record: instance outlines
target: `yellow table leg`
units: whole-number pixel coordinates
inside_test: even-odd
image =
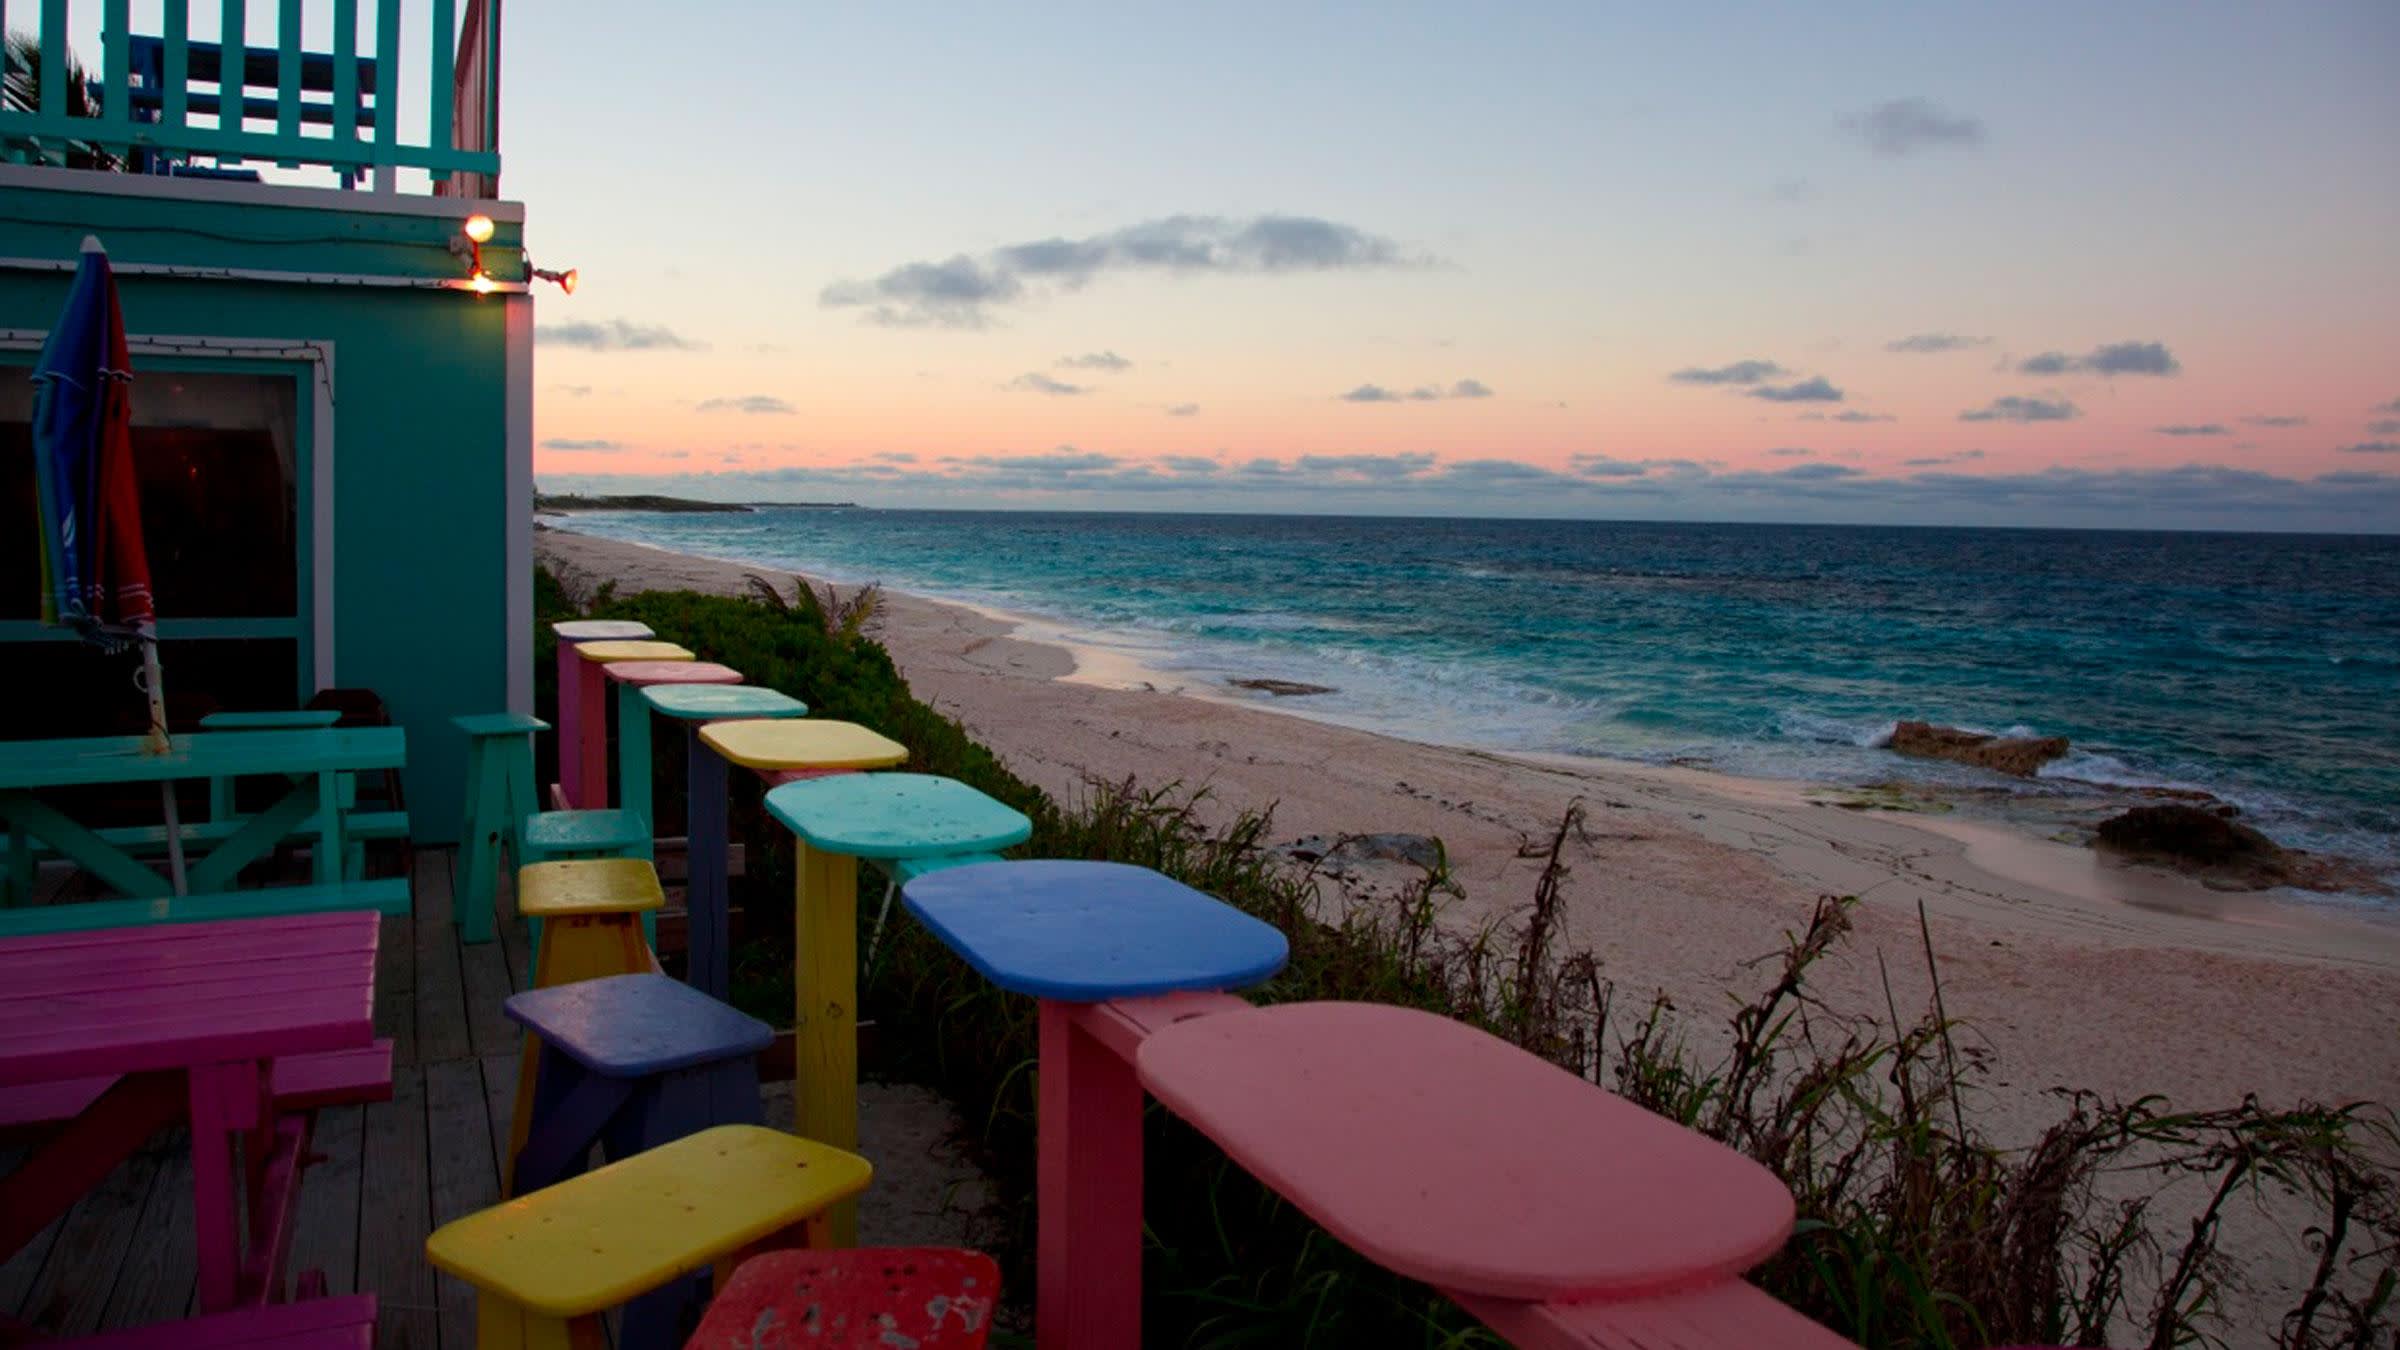
[[[542,988],[589,979],[644,972],[653,969],[653,958],[632,913],[614,913],[585,916],[563,916],[547,919],[533,987]],[[513,1196],[513,1162],[529,1137],[539,1053],[539,1039],[530,1033],[524,1036],[517,1093],[513,1111],[508,1155],[503,1160],[503,1198]]]
[[[797,867],[795,927],[796,939],[795,1101],[797,1131],[802,1137],[848,1151],[857,1152],[856,931],[857,860],[852,856],[819,851],[796,839]],[[856,1201],[843,1201],[824,1215],[830,1246],[845,1248],[857,1245]]]
[[[601,1318],[593,1315],[564,1320],[537,1313],[496,1294],[478,1291],[476,1350],[606,1350],[607,1343]]]

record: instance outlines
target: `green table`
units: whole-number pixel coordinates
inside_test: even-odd
[[[45,795],[70,787],[279,775],[291,782],[285,796],[241,825],[189,868],[188,888],[194,895],[228,890],[243,869],[313,817],[315,839],[313,880],[323,885],[340,882],[345,839],[337,782],[343,774],[399,768],[405,761],[405,733],[394,727],[206,732],[177,736],[168,754],[147,755],[138,736],[0,742],[0,821],[9,832],[11,895],[18,902],[31,896],[32,840],[38,838],[127,897],[141,899],[169,896],[170,882],[121,846],[44,800]]]

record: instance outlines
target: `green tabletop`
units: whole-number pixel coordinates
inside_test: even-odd
[[[768,687],[745,685],[669,684],[644,687],[640,692],[656,713],[683,720],[802,717],[808,713],[805,703]]]
[[[205,731],[301,729],[331,727],[339,721],[342,714],[337,710],[297,709],[293,710],[223,711],[208,714],[201,719],[200,726]]]
[[[145,754],[143,737],[132,736],[0,742],[0,791],[45,789],[79,785],[280,773],[289,774],[398,768],[405,764],[405,733],[397,726],[293,730],[215,731],[176,735],[166,755]]]
[[[1032,832],[1029,818],[977,790],[949,778],[921,774],[852,774],[788,783],[770,790],[765,799],[770,813],[814,849],[861,858],[886,859],[988,852],[1023,842]]]

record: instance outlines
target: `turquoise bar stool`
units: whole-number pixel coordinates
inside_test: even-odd
[[[604,677],[615,686],[618,705],[618,807],[639,816],[648,827],[648,836],[656,835],[653,799],[650,709],[641,692],[648,687],[673,685],[738,686],[744,681],[741,673],[719,663],[696,661],[624,661],[608,663],[602,667]],[[644,838],[644,856],[651,856],[651,838]]]
[[[619,810],[540,812],[534,784],[533,738],[549,724],[526,714],[503,713],[458,716],[451,721],[470,737],[465,815],[454,875],[454,917],[467,943],[491,942],[496,933],[496,870],[504,855],[511,868],[564,859],[642,856],[648,827],[640,818]],[[645,924],[646,935],[654,940],[654,921]],[[532,926],[538,955],[538,920]]]

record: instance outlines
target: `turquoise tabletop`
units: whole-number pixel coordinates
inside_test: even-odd
[[[806,704],[768,687],[740,685],[674,685],[645,686],[641,693],[657,714],[687,720],[703,720],[729,718],[778,718],[806,716],[808,710]]]
[[[203,730],[257,730],[317,728],[334,726],[342,715],[336,710],[297,709],[293,710],[226,711],[210,713],[201,719],[199,725]]]
[[[639,640],[654,637],[651,627],[636,621],[613,620],[575,620],[552,623],[553,633],[562,640],[576,642],[599,640]]]
[[[1279,930],[1213,897],[1145,868],[1115,863],[1060,860],[989,862],[927,874],[906,883],[901,894],[908,909],[968,963],[1006,991],[1070,1002],[1093,1002],[1190,990],[1230,990],[1259,983],[1284,967],[1289,946]]]
[[[950,779],[925,774],[856,773],[785,783],[766,794],[768,811],[814,849],[863,858],[890,859],[992,851],[1025,841],[1032,829],[1027,817],[975,789]]]

